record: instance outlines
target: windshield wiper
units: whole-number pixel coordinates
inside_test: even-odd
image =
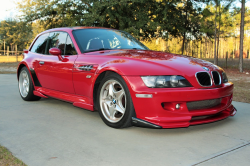
[[[105,48],[100,48],[98,49],[92,49],[85,51],[84,52],[84,53],[89,52],[99,51],[104,50],[111,50],[113,49]]]
[[[101,49],[97,49],[100,50],[112,50],[108,48],[99,48]]]
[[[133,48],[131,49],[140,50],[144,50],[141,48]]]
[[[146,49],[138,48],[121,48],[119,49],[131,50],[131,49],[138,50],[144,50]]]

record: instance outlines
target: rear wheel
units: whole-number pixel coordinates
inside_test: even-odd
[[[135,114],[133,105],[131,97],[129,91],[125,82],[122,77],[117,74],[114,73],[109,75],[102,80],[98,90],[98,107],[99,113],[104,123],[111,127],[116,128],[123,128],[128,127],[132,125],[132,118]]]
[[[27,68],[25,67],[23,67],[20,72],[19,75],[19,83],[18,81],[20,96],[21,94],[22,99],[26,101],[32,101],[39,100],[41,97],[36,96],[33,94],[34,88],[31,77]]]

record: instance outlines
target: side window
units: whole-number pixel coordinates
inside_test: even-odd
[[[47,41],[49,34],[47,33],[48,34],[44,34],[38,37],[38,38],[33,45],[31,49],[31,52],[39,53],[41,54],[45,54],[45,52]]]
[[[75,49],[72,41],[69,35],[67,37],[65,51],[65,55],[77,55],[77,53]]]
[[[65,55],[65,46],[67,35],[67,33],[65,32],[52,32],[51,34],[50,32],[49,38],[48,51],[51,48],[55,47],[60,49],[62,53],[62,55]]]

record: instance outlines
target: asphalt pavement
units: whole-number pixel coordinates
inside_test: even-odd
[[[13,154],[24,162],[29,166],[117,166],[186,166],[190,165],[209,166],[221,166],[250,165],[250,104],[236,102],[232,102],[239,112],[234,116],[218,122],[176,129],[153,129],[134,127],[123,129],[114,129],[107,126],[103,123],[97,112],[92,112],[72,106],[72,104],[57,100],[51,98],[33,102],[24,102],[19,95],[17,79],[15,74],[0,74],[0,144],[10,150]]]

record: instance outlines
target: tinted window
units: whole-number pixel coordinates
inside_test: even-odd
[[[47,39],[49,35],[48,33],[46,34],[44,34],[39,37],[38,38],[35,42],[31,49],[31,52],[39,53],[41,54],[45,54],[46,45],[47,43]]]
[[[75,49],[72,41],[69,35],[68,34],[66,42],[65,55],[76,55],[77,53]]]
[[[65,32],[52,32],[51,34],[50,32],[48,43],[48,51],[51,48],[55,47],[60,49],[62,53],[62,55],[65,55],[65,47],[66,39],[68,34]]]
[[[107,29],[80,29],[82,30],[77,30],[73,31],[73,34],[82,52],[94,51],[100,49],[144,49],[142,50],[149,49],[133,37],[129,34],[123,31]]]

